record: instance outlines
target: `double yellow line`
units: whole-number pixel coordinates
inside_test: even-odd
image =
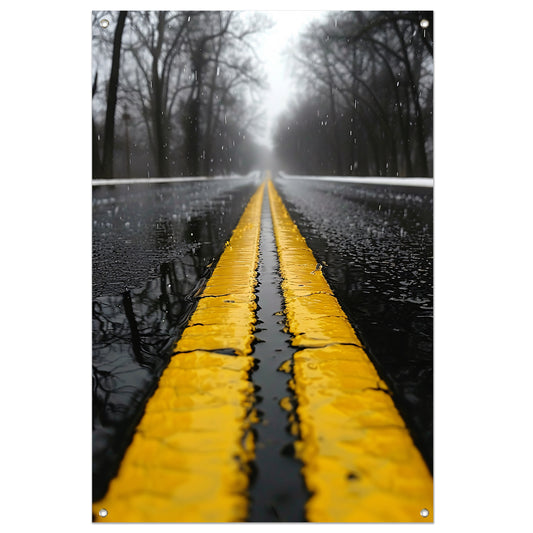
[[[254,457],[254,444],[250,424],[255,421],[253,387],[249,377],[256,308],[255,295],[263,184],[251,199],[200,298],[197,308],[175,348],[175,352],[159,383],[105,498],[93,505],[94,519],[111,522],[222,522],[246,520],[248,508],[248,464]],[[391,399],[320,270],[312,254],[269,179],[269,196],[282,277],[288,327],[298,348],[292,363],[292,383],[297,399],[300,436],[296,453],[303,463],[303,477],[312,495],[306,507],[307,520],[323,522],[408,522],[432,520],[433,481]],[[428,509],[429,517],[419,515],[422,508]]]

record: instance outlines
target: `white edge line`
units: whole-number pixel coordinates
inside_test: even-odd
[[[245,176],[235,175],[208,177],[180,177],[158,178],[157,177],[151,178],[125,178],[103,179],[92,179],[92,186],[111,185],[136,184],[168,183],[175,182],[201,181],[212,180],[237,179],[243,179],[253,177],[255,177],[255,173],[251,173]]]
[[[92,186],[109,185],[138,184],[147,183],[164,183],[182,181],[202,181],[208,179],[205,177],[197,177],[193,178],[189,177],[183,178],[133,178],[129,179],[125,178],[105,179],[92,179]]]
[[[383,177],[354,177],[348,176],[344,177],[332,176],[316,176],[290,175],[280,172],[279,175],[285,179],[299,179],[323,181],[330,181],[368,184],[402,186],[433,187],[433,178],[405,178]]]

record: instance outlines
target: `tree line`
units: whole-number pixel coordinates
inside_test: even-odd
[[[280,166],[290,173],[312,174],[399,176],[433,176],[433,12],[390,12],[330,12],[322,19],[312,22],[302,36],[292,56],[293,71],[299,80],[300,90],[291,107],[278,123],[274,141]]]
[[[259,14],[224,11],[122,11],[118,12],[93,12],[93,177],[208,175],[248,172],[259,149],[248,132],[260,121],[258,101],[264,85],[263,77],[254,48],[254,38],[263,30],[269,28],[269,21]]]

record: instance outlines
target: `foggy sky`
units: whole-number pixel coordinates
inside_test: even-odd
[[[310,21],[323,15],[323,11],[297,10],[293,11],[263,11],[275,23],[274,27],[263,34],[260,40],[257,52],[263,62],[269,87],[263,100],[266,114],[266,130],[256,132],[258,142],[271,146],[271,135],[277,116],[285,110],[296,86],[296,81],[291,78],[286,58],[286,52],[296,43],[297,37],[305,28]]]

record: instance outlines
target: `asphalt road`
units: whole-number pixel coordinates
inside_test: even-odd
[[[194,294],[200,289],[212,270],[210,266],[220,255],[251,196],[260,182],[257,175],[241,179],[223,179],[160,184],[139,184],[93,187],[93,499],[98,499],[104,495],[110,480],[114,476],[146,402],[168,362],[171,348],[185,326],[194,308]]]
[[[194,306],[194,296],[203,286],[248,201],[260,182],[259,175],[242,179],[222,179],[176,183],[103,186],[93,188],[93,499],[102,497],[116,471],[146,402],[168,362],[171,347],[185,326]],[[432,189],[286,179],[277,178],[275,184],[293,218],[319,262],[324,262],[324,273],[381,375],[392,391],[393,397],[428,465],[432,469],[433,360],[432,355]]]
[[[429,468],[433,469],[433,189],[425,187],[407,187],[293,179],[276,179],[275,184],[289,212],[319,262],[325,262],[323,272],[380,374],[392,390],[393,398]]]

